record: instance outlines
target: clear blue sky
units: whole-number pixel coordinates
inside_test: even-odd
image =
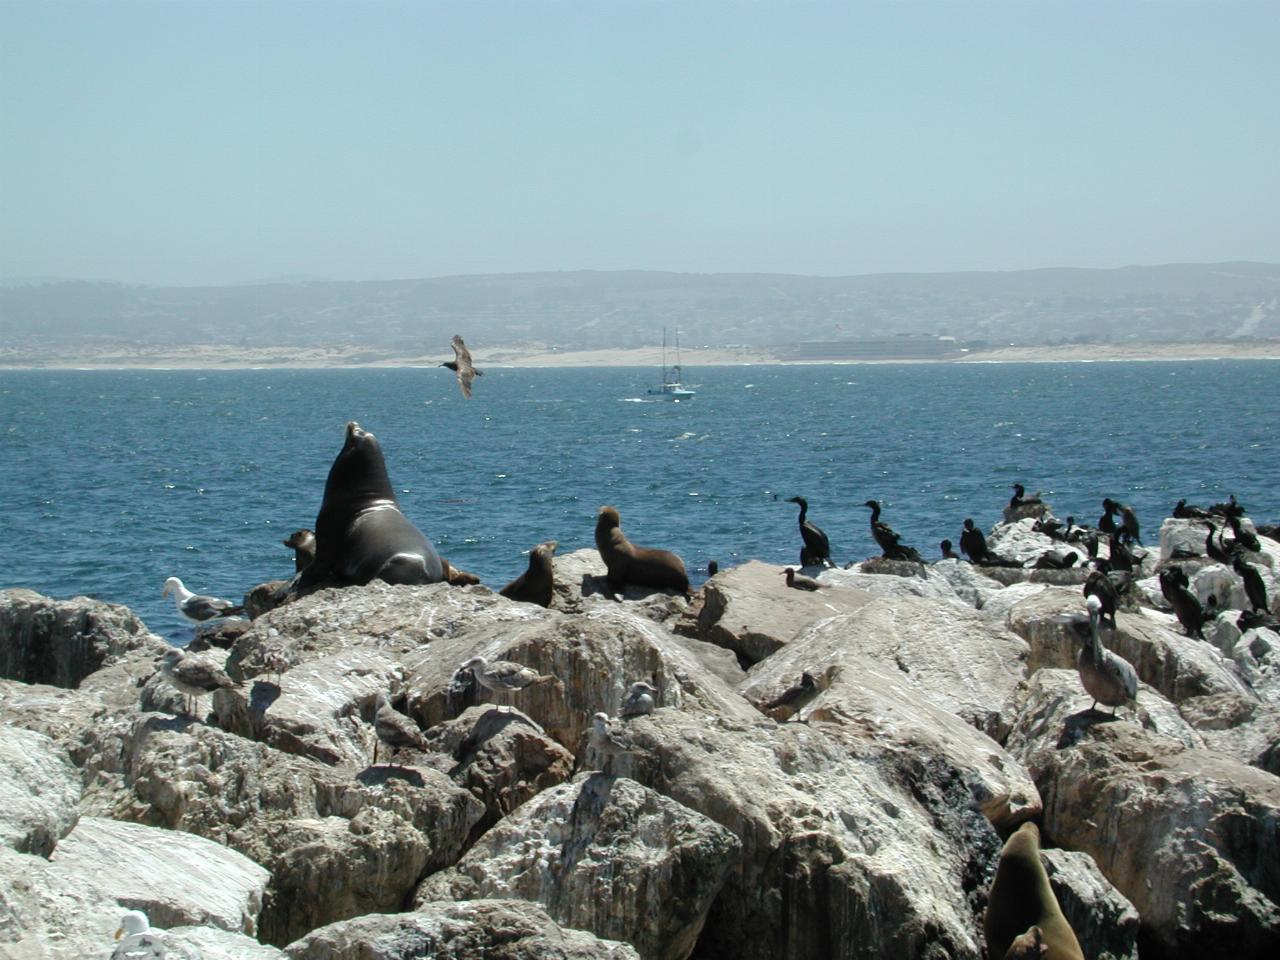
[[[1280,258],[1280,2],[1255,2],[745,2],[597,0],[550,2],[62,2],[0,0],[0,278],[87,278],[147,283],[223,283],[282,276],[370,279],[587,268],[847,274]]]

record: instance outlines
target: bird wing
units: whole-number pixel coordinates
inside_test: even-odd
[[[178,662],[173,669],[173,676],[179,682],[188,686],[202,689],[211,692],[217,689],[229,689],[237,686],[222,669],[197,659],[189,657]]]
[[[1137,695],[1138,684],[1136,672],[1129,662],[1110,650],[1104,652],[1104,664],[1113,677],[1122,684],[1129,699],[1135,699]]]
[[[471,398],[472,382],[477,373],[473,365],[470,353],[461,337],[455,334],[452,338],[451,343],[456,357],[456,375],[461,391],[465,398]]]

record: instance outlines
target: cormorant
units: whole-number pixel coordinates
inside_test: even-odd
[[[1079,559],[1079,555],[1073,551],[1065,551],[1049,550],[1038,557],[1032,565],[1032,569],[1068,569],[1074,566]]]
[[[1230,494],[1227,502],[1214,503],[1208,508],[1208,512],[1225,518],[1233,516],[1238,517],[1244,516],[1245,512],[1243,505],[1239,504],[1234,494]]]
[[[1109,617],[1112,627],[1116,627],[1116,612],[1119,601],[1119,596],[1115,585],[1104,570],[1097,569],[1089,574],[1083,586],[1083,594],[1085,598],[1096,597],[1100,604],[1101,614]]]
[[[1268,602],[1266,586],[1261,576],[1255,567],[1245,561],[1241,555],[1235,554],[1233,568],[1242,579],[1246,595],[1254,611],[1268,612]]]
[[[1131,571],[1137,569],[1140,564],[1140,558],[1134,555],[1123,542],[1121,536],[1113,533],[1110,537],[1109,545],[1110,553],[1110,566],[1116,570]]]
[[[986,542],[985,537],[981,530],[977,528],[971,518],[966,518],[960,538],[961,549],[966,553],[972,562],[984,566],[1021,567],[1020,563],[999,556],[990,550]]]
[[[788,502],[797,503],[800,508],[798,523],[804,546],[801,552],[801,566],[821,565],[833,567],[828,537],[820,528],[806,519],[808,504],[805,498],[797,496],[789,498]]]
[[[1233,559],[1233,553],[1226,546],[1216,527],[1212,522],[1207,522],[1208,532],[1205,543],[1205,552],[1211,559],[1228,566],[1232,565]],[[1215,543],[1215,535],[1217,535],[1217,539]]]
[[[786,578],[786,585],[791,588],[807,591],[816,591],[820,589],[821,585],[817,580],[797,573],[792,567],[786,567],[783,572]]]
[[[1103,506],[1104,512],[1097,525],[1097,530],[1101,533],[1111,534],[1120,531],[1112,514],[1116,511],[1117,504],[1108,498],[1103,500]]]
[[[922,558],[914,548],[900,544],[900,536],[885,523],[878,521],[881,510],[880,502],[873,500],[867,500],[864,505],[871,509],[870,524],[873,537],[882,550],[884,557],[895,560],[903,560],[917,562],[923,562]]]
[[[1016,483],[1012,485],[1015,494],[1010,498],[1009,507],[1014,508],[1039,505],[1043,503],[1039,492],[1029,496],[1026,495],[1024,486],[1020,483]]]
[[[1235,542],[1250,552],[1257,553],[1261,552],[1261,546],[1256,536],[1251,532],[1242,528],[1238,516],[1229,516],[1227,521],[1235,536]]]
[[[1204,509],[1194,505],[1188,505],[1185,498],[1178,501],[1173,510],[1172,516],[1176,518],[1187,519],[1205,519],[1209,516],[1209,512]]]
[[[1177,618],[1188,636],[1203,639],[1202,626],[1209,618],[1199,600],[1190,590],[1188,586],[1171,584],[1166,597],[1170,602]],[[1165,586],[1162,582],[1162,593]]]
[[[964,559],[954,552],[952,541],[945,539],[940,542],[940,547],[942,555],[942,559],[946,560],[948,559],[960,560]]]

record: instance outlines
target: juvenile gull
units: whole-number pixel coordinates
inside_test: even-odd
[[[115,938],[118,942],[111,955],[111,960],[164,960],[166,952],[162,937],[156,931],[152,931],[146,914],[137,910],[130,910],[122,915],[120,925],[115,934]]]
[[[442,362],[441,366],[451,369],[455,372],[460,389],[464,398],[471,398],[473,380],[477,376],[483,375],[483,371],[475,368],[469,351],[460,335],[455,334],[450,341],[455,353],[455,360]]]
[[[631,685],[619,711],[621,719],[629,719],[653,713],[656,705],[656,697],[658,690],[646,681],[637,681]]]
[[[1099,703],[1113,707],[1113,717],[1118,706],[1133,703],[1136,699],[1138,688],[1137,674],[1131,664],[1103,646],[1099,636],[1099,623],[1102,613],[1102,603],[1097,596],[1091,595],[1086,599],[1089,621],[1089,629],[1085,644],[1077,657],[1077,669],[1084,689],[1094,700],[1090,711]]]
[[[460,666],[460,670],[470,670],[479,684],[494,693],[514,693],[534,684],[550,681],[555,678],[550,675],[542,675],[530,668],[514,662],[500,660],[489,663],[483,656],[474,656]]]
[[[216,597],[194,594],[186,588],[178,577],[169,577],[165,583],[162,596],[168,596],[172,591],[177,610],[184,618],[193,623],[200,624],[224,617],[235,616],[244,613],[244,607]]]
[[[801,673],[800,682],[789,688],[777,697],[764,705],[763,712],[770,716],[777,714],[774,719],[785,720],[795,715],[821,692],[813,675],[807,671]]]
[[[377,740],[389,747],[392,751],[407,746],[412,746],[422,750],[427,750],[427,744],[416,724],[409,718],[395,710],[391,707],[387,695],[380,692],[377,697],[374,727]],[[377,764],[377,744],[375,740],[373,762]]]
[[[172,648],[163,655],[159,667],[163,677],[173,687],[192,700],[188,705],[188,715],[194,715],[195,706],[201,696],[212,693],[220,689],[232,690],[240,688],[223,669],[199,657],[188,655],[180,648]]]
[[[635,746],[630,737],[619,728],[615,728],[607,714],[603,712],[596,712],[593,716],[592,726],[588,738],[592,755],[601,760],[601,772],[611,775],[612,761],[617,757],[627,755]]]

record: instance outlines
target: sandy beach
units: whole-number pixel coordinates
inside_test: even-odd
[[[412,355],[356,346],[244,348],[232,345],[208,344],[204,345],[115,345],[44,350],[0,349],[0,369],[295,369],[431,367],[452,356],[444,353]],[[1012,346],[941,359],[855,360],[829,361],[854,364],[869,363],[1092,362],[1121,361],[1224,359],[1280,359],[1280,341],[1252,342],[1157,343],[1147,344],[1078,344],[1054,346]],[[478,366],[525,368],[607,367],[645,367],[658,365],[655,352],[650,348],[570,351],[530,345],[499,345],[476,351],[475,359]],[[686,370],[698,367],[795,363],[781,360],[766,347],[683,349],[682,358]]]

